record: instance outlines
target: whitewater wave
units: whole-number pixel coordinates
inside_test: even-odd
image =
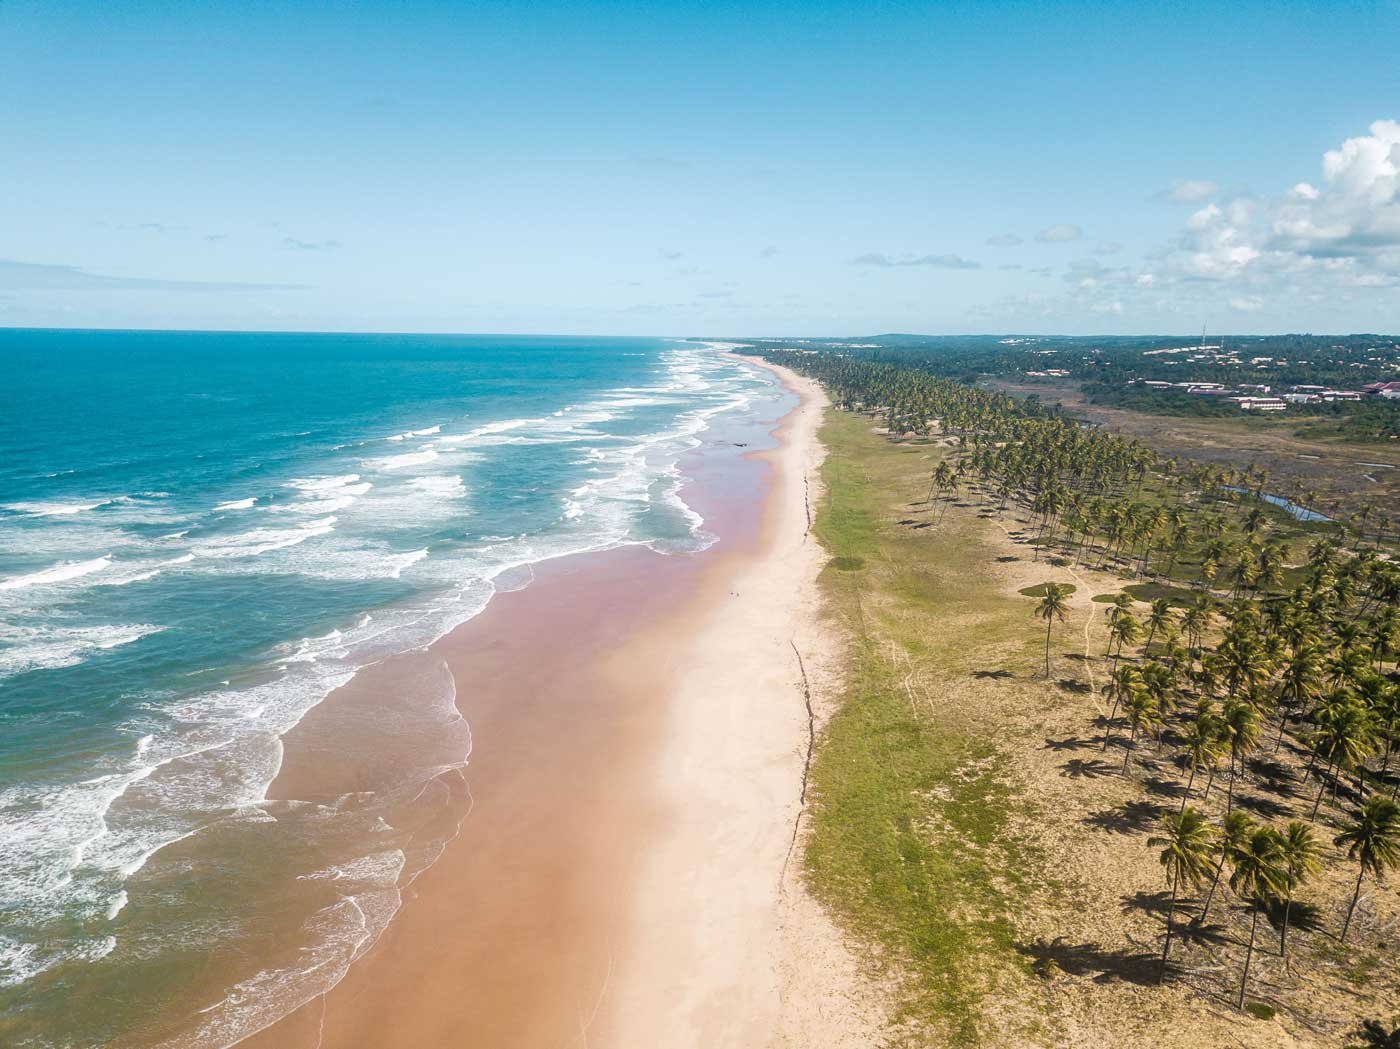
[[[430,462],[438,458],[438,452],[430,448],[419,451],[405,453],[398,455],[365,460],[362,464],[367,468],[379,471],[393,471]]]
[[[52,566],[40,571],[0,580],[0,591],[56,584],[65,582],[107,569],[113,563],[110,554],[80,562],[71,562]]]
[[[219,504],[213,507],[213,512],[217,513],[252,508],[257,502],[257,497],[249,497],[243,499],[235,500]]]
[[[441,431],[441,424],[422,429],[406,431],[386,438],[389,441],[397,442],[419,437],[434,435]]]
[[[261,528],[234,535],[209,538],[198,544],[194,551],[197,556],[211,558],[238,558],[255,556],[301,544],[310,539],[328,534],[334,530],[337,518],[332,515],[306,523],[304,527],[287,529]]]
[[[69,516],[96,509],[112,501],[103,499],[94,501],[79,502],[65,501],[25,501],[0,504],[0,508],[36,517],[57,516]]]
[[[104,625],[38,628],[30,626],[0,623],[0,678],[13,676],[35,670],[52,669],[76,665],[96,653],[120,647],[161,631],[163,627],[151,624]]]

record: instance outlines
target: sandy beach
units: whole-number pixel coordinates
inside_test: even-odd
[[[808,533],[824,397],[817,385],[783,372],[802,402],[780,422],[772,451],[706,459],[686,493],[723,540],[702,556],[664,557],[638,547],[548,563],[527,588],[498,596],[484,613],[428,649],[379,664],[323,705],[290,737],[278,797],[313,797],[326,789],[327,756],[311,751],[319,717],[342,717],[414,674],[445,663],[457,683],[457,705],[472,728],[473,750],[464,778],[472,801],[461,832],[435,864],[405,890],[403,907],[382,937],[335,989],[243,1044],[255,1047],[811,1046],[869,1044],[862,1014],[853,1004],[858,972],[834,928],[801,889],[794,843],[811,722],[809,696],[819,709],[833,670],[819,623],[815,581],[825,556]]]

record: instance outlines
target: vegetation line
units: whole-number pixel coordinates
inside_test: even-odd
[[[787,869],[796,844],[803,814],[805,814],[812,761],[816,743],[815,716],[812,704],[810,685],[802,655],[794,641],[790,639],[790,644],[796,656],[802,679],[803,695],[807,718],[808,739],[799,797],[799,809],[795,817],[792,836],[782,869],[780,880],[785,879]]]

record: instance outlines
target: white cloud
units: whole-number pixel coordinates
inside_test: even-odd
[[[1220,309],[1267,317],[1302,304],[1331,304],[1344,316],[1363,306],[1381,308],[1400,287],[1400,122],[1382,119],[1370,125],[1368,134],[1347,140],[1321,157],[1320,179],[1280,184],[1271,198],[1242,193],[1222,196],[1216,187],[1181,183],[1157,196],[1180,201],[1198,197],[1174,238],[1133,266],[1107,267],[1102,259],[1082,258],[1061,268],[1062,292],[1051,300],[1039,300],[1035,309],[1067,317],[1106,316],[1201,316]],[[1065,238],[1054,227],[1037,235],[1038,240],[1053,242]]]
[[[1322,163],[1324,186],[1299,183],[1278,207],[1271,223],[1270,245],[1279,250],[1316,258],[1355,258],[1375,261],[1381,269],[1394,272],[1400,261],[1400,189],[1400,121],[1379,120],[1370,125],[1370,134],[1348,139],[1337,149],[1325,152]]]
[[[1074,241],[1081,239],[1083,235],[1082,229],[1078,225],[1068,224],[1057,224],[1037,232],[1035,236],[1036,240],[1043,243],[1058,243]]]
[[[953,254],[893,257],[880,253],[869,253],[853,259],[852,263],[856,265],[884,268],[905,267],[927,267],[970,270],[980,268],[979,262]]]
[[[1207,180],[1178,180],[1169,187],[1155,194],[1156,199],[1178,204],[1193,204],[1200,203],[1216,195],[1219,188],[1215,182]]]

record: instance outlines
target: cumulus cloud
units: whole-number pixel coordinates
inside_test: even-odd
[[[193,281],[110,276],[92,273],[75,266],[31,263],[0,259],[0,291],[100,291],[159,290],[212,292],[289,290],[304,289],[307,285],[266,283]]]
[[[1003,247],[1017,246],[1023,243],[1023,238],[1015,234],[1008,233],[990,237],[986,240],[986,244],[990,246]]]
[[[759,258],[768,259],[778,255],[779,249],[774,245],[768,245],[759,251]]]
[[[1041,230],[1035,234],[1036,241],[1043,243],[1059,243],[1076,241],[1082,238],[1083,234],[1082,230],[1079,226],[1071,224],[1057,224]]]
[[[1133,316],[1192,317],[1223,309],[1261,315],[1299,302],[1359,304],[1378,290],[1400,289],[1400,121],[1378,120],[1365,133],[1323,153],[1319,178],[1277,186],[1275,196],[1223,195],[1213,188],[1208,199],[1199,199],[1174,236],[1133,266],[1109,267],[1092,257],[1062,268],[1063,291],[1049,304],[1037,305],[1071,318],[1120,309]],[[1184,201],[1191,191],[1175,196]]]
[[[954,254],[892,257],[881,253],[869,253],[853,259],[852,263],[856,265],[884,268],[905,267],[928,267],[967,270],[980,269],[980,263]]]
[[[1103,256],[1117,254],[1122,250],[1123,244],[1116,242],[1101,242],[1093,248],[1094,254]]]
[[[1154,195],[1155,199],[1177,204],[1196,204],[1204,202],[1217,194],[1219,187],[1215,182],[1207,180],[1178,180],[1169,187],[1160,191]]]
[[[1379,120],[1370,125],[1369,135],[1347,139],[1339,148],[1325,152],[1322,165],[1324,181],[1321,187],[1305,182],[1297,184],[1277,208],[1271,223],[1269,247],[1313,258],[1367,258],[1400,251],[1400,121]]]

